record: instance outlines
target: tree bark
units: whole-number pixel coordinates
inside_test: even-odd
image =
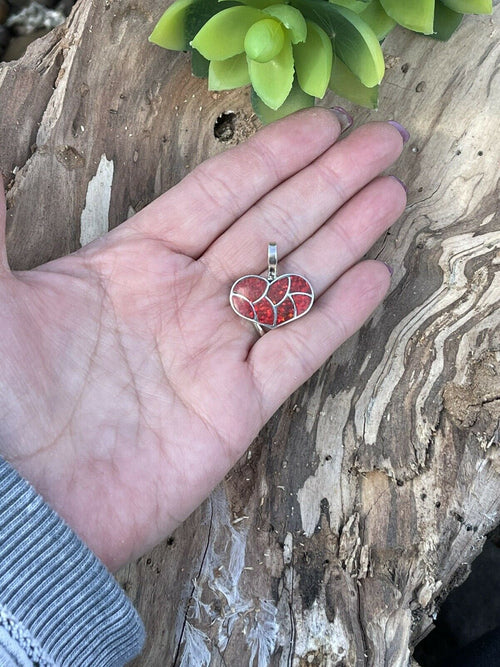
[[[357,120],[397,118],[413,135],[394,171],[410,186],[407,211],[369,254],[395,267],[390,295],[366,326],[348,342],[275,415],[228,478],[177,532],[150,554],[122,570],[119,578],[145,620],[149,641],[136,667],[164,665],[236,665],[403,666],[409,664],[412,646],[430,629],[435,612],[450,590],[465,578],[488,533],[499,521],[500,346],[497,331],[499,302],[497,165],[499,91],[494,81],[498,51],[498,22],[492,17],[469,17],[446,45],[402,30],[395,30],[384,43],[387,66],[379,112],[368,112],[333,97],[323,102],[348,106]],[[28,268],[73,251],[121,222],[179,180],[199,162],[252,134],[258,126],[246,90],[213,95],[204,82],[190,76],[189,57],[150,46],[146,39],[165,7],[154,1],[110,0],[104,3],[80,0],[66,24],[34,43],[20,61],[0,65],[0,167],[8,186],[8,253],[13,269]],[[232,112],[222,141],[214,136],[214,123],[223,112]]]

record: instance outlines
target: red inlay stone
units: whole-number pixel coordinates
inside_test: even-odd
[[[293,302],[291,298],[287,297],[277,308],[277,313],[276,324],[278,325],[290,320],[294,318],[295,314],[295,310]]]
[[[233,292],[246,297],[251,303],[263,296],[269,284],[268,281],[261,277],[257,276],[248,276],[237,281],[233,286]]]
[[[310,284],[305,279],[300,276],[296,275],[291,275],[291,281],[290,292],[302,292],[308,294],[312,294],[312,289]]]
[[[257,315],[257,320],[259,324],[268,326],[272,327],[275,323],[275,310],[273,305],[267,297],[266,297],[254,303],[254,307]]]
[[[238,314],[246,318],[254,319],[255,315],[251,303],[245,298],[239,295],[235,294],[232,298],[232,302],[234,307]]]
[[[313,303],[313,292],[310,283],[300,276],[292,274],[278,277],[271,283],[260,276],[246,276],[235,282],[232,288],[230,299],[233,307],[237,314],[268,328],[273,328],[297,318],[306,313]]]
[[[277,304],[282,301],[287,294],[289,290],[290,278],[287,276],[276,279],[272,284],[271,282],[267,295],[273,304]]]
[[[295,294],[291,297],[294,300],[297,312],[297,316],[299,316],[306,312],[311,305],[312,301],[312,296],[305,294]]]

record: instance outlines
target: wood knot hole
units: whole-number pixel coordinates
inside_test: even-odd
[[[233,111],[228,111],[219,115],[214,125],[214,135],[217,140],[224,142],[228,141],[233,138],[235,131],[235,123],[237,116]]]

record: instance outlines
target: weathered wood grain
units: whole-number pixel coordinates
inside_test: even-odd
[[[413,136],[394,172],[409,184],[409,203],[405,215],[370,253],[395,267],[391,293],[377,313],[270,421],[239,465],[198,511],[164,544],[119,574],[146,623],[149,641],[136,667],[226,665],[403,666],[409,664],[411,646],[427,631],[440,601],[466,574],[488,531],[499,522],[499,446],[500,394],[498,169],[498,19],[474,16],[446,45],[397,29],[384,43],[388,68],[378,113],[352,108],[357,124],[371,118],[395,118],[406,125]],[[32,46],[22,61],[0,66],[0,168],[9,184],[8,250],[13,268],[25,268],[72,251],[106,229],[113,227],[177,181],[198,162],[253,132],[257,126],[245,91],[214,95],[189,74],[188,56],[164,52],[145,41],[164,7],[151,0],[80,1],[66,24]],[[227,144],[214,138],[213,126],[220,113],[235,111],[235,134]]]

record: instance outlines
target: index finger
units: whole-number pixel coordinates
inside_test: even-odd
[[[261,130],[244,143],[202,163],[179,183],[136,215],[130,222],[134,229],[163,240],[171,249],[188,255],[196,260],[210,246],[213,241],[258,200],[282,182],[312,162],[336,141],[341,131],[340,123],[334,112],[323,108],[316,108],[294,114]]]

